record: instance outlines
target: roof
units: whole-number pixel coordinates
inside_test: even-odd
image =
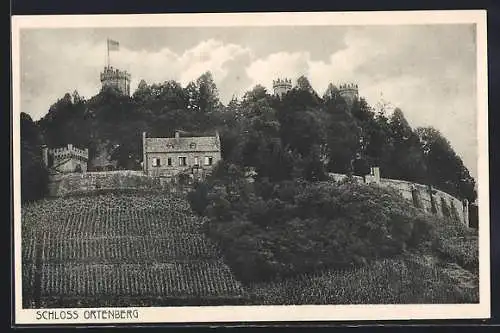
[[[220,151],[220,139],[216,136],[212,136],[208,137],[190,137],[168,138],[145,138],[145,151],[148,152],[209,152]]]

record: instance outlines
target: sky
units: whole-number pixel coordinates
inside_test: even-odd
[[[473,177],[477,178],[477,138],[476,119],[477,111],[475,26],[471,24],[438,24],[434,25],[380,26],[299,26],[120,28],[93,29],[87,28],[52,28],[22,29],[20,37],[21,111],[30,114],[35,121],[46,115],[50,106],[67,92],[78,91],[80,95],[88,98],[98,93],[100,86],[99,75],[106,63],[106,38],[120,42],[120,50],[110,52],[110,65],[129,71],[132,76],[131,89],[132,93],[143,78],[149,84],[175,79],[184,86],[206,71],[212,71],[222,102],[226,103],[234,96],[241,98],[245,92],[259,83],[272,91],[272,81],[279,77],[295,80],[303,74],[307,77],[316,91],[322,95],[329,83],[353,82],[358,84],[360,96],[365,97],[370,105],[374,105],[382,99],[400,108],[412,127],[432,126],[440,130],[463,160]]]

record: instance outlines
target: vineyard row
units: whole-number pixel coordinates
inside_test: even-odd
[[[47,264],[43,265],[41,271],[41,296],[101,296],[105,297],[122,296],[147,296],[151,297],[172,296],[236,296],[242,293],[241,285],[232,276],[227,266],[221,261],[206,262],[140,265],[95,265]],[[33,291],[37,287],[33,285],[34,278],[27,273],[24,276],[25,289]],[[32,276],[35,270],[27,270]]]
[[[216,246],[209,241],[204,235],[183,233],[166,237],[138,237],[97,238],[91,239],[59,239],[43,238],[40,243],[40,259],[44,262],[90,261],[96,263],[122,262],[135,263],[156,261],[160,262],[180,258],[188,259],[213,258],[218,255]],[[29,239],[23,246],[23,262],[34,262],[36,258],[35,248],[36,244],[34,239]]]

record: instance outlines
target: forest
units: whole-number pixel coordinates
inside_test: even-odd
[[[327,172],[351,173],[353,158],[358,154],[370,165],[380,166],[382,177],[406,180],[434,186],[454,196],[474,202],[476,198],[475,181],[447,139],[432,126],[412,128],[399,107],[390,114],[372,107],[362,97],[349,107],[332,83],[322,95],[315,92],[306,76],[298,78],[293,89],[280,99],[259,84],[239,98],[233,98],[226,106],[220,101],[217,87],[210,72],[206,72],[197,79],[183,87],[176,81],[149,84],[142,80],[132,96],[125,96],[112,89],[106,89],[89,98],[81,97],[78,92],[67,93],[55,102],[41,120],[33,121],[26,111],[21,114],[22,174],[22,186],[31,190],[23,192],[23,200],[34,200],[43,196],[48,174],[41,161],[41,144],[52,148],[61,147],[70,143],[81,148],[89,148],[90,160],[97,154],[97,150],[105,145],[110,156],[120,169],[139,169],[142,157],[141,134],[144,130],[151,136],[173,136],[175,129],[199,134],[218,130],[221,136],[223,163],[243,169],[251,168],[256,171],[258,179],[274,182],[296,179],[312,182],[326,179]]]

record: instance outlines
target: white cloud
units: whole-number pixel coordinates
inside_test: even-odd
[[[45,38],[43,42],[44,47],[31,56],[32,61],[27,63],[23,84],[26,88],[23,91],[22,109],[37,119],[46,113],[51,104],[68,92],[78,90],[81,95],[89,97],[97,93],[100,89],[99,74],[104,66],[106,59],[106,50],[104,46],[92,44],[84,41],[70,45],[59,43],[55,39]],[[228,64],[241,58],[247,57],[251,54],[250,50],[235,44],[223,44],[222,42],[211,39],[202,42],[181,54],[177,54],[165,47],[157,52],[135,51],[122,47],[120,51],[110,51],[111,64],[115,67],[128,70],[132,74],[131,91],[136,88],[142,78],[150,83],[162,82],[168,80],[176,80],[185,85],[207,71],[212,71],[216,84],[221,83],[229,73]],[[48,82],[40,84],[40,80]]]
[[[345,48],[335,52],[325,61],[314,61],[307,51],[290,53],[284,52],[271,54],[264,58],[254,60],[246,69],[248,75],[253,81],[251,85],[261,84],[272,90],[272,80],[278,77],[286,77],[294,79],[305,73],[314,89],[322,96],[330,82],[337,84],[348,81],[358,82],[361,96],[365,97],[370,105],[374,106],[381,98],[402,109],[411,126],[415,128],[419,126],[432,126],[440,130],[464,160],[473,176],[477,176],[476,165],[477,157],[476,153],[475,100],[473,74],[452,61],[443,61],[447,57],[439,53],[438,42],[420,42],[418,47],[411,44],[419,39],[413,36],[411,31],[402,30],[381,34],[370,34],[355,30],[345,35]]]

